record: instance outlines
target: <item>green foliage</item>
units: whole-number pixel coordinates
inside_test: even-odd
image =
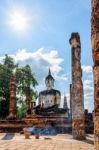
[[[27,65],[21,68],[17,68],[16,70],[17,82],[18,87],[17,90],[17,94],[21,95],[19,97],[18,103],[19,101],[20,105],[20,108],[17,109],[17,117],[20,118],[25,117],[26,110],[25,108],[26,106],[23,100],[21,99],[24,99],[23,96],[26,98],[26,95],[29,95],[31,101],[37,99],[37,92],[35,90],[35,86],[38,84],[34,74],[33,74],[29,65]]]
[[[26,108],[25,101],[21,101],[20,105],[21,106],[17,107],[17,117],[20,119],[24,118],[26,114]]]
[[[16,66],[14,63],[14,62],[13,58],[12,58],[7,55],[6,54],[2,64],[0,64],[0,118],[4,118],[8,115],[9,107],[9,102],[10,96],[9,87],[10,79],[12,75],[13,70]]]
[[[13,74],[13,70],[16,69],[17,88],[17,94],[20,95],[19,99],[17,100],[18,104],[22,96],[26,97],[25,96],[28,91],[29,92],[31,97],[31,101],[32,100],[37,98],[37,92],[35,90],[35,86],[38,84],[34,74],[33,74],[29,65],[23,66],[25,67],[20,67],[16,64],[15,63],[12,57],[11,57],[7,55],[5,55],[5,57],[2,63],[0,63],[0,118],[6,118],[7,115],[8,117],[9,109],[10,93],[10,80]],[[21,107],[17,108],[17,113],[19,117],[20,118],[24,116],[25,114],[25,103],[22,99],[20,105],[20,106]]]
[[[26,96],[26,94],[29,94],[30,95],[30,99],[33,100],[33,99],[37,99],[37,92],[35,90],[35,86],[38,85],[37,81],[35,77],[35,74],[33,74],[29,65],[27,65],[21,68],[17,68],[16,73],[17,77],[17,81],[18,87],[17,92],[21,94],[22,95]]]

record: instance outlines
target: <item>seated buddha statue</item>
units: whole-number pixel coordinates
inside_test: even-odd
[[[59,108],[61,98],[61,94],[60,91],[59,91],[55,89],[53,89],[54,85],[54,81],[55,81],[52,75],[51,74],[50,68],[47,76],[45,79],[46,88],[48,89],[45,90],[40,92],[39,95],[39,104],[36,108],[36,112],[38,113],[38,111],[41,115],[41,112],[47,113],[52,111],[52,112],[57,109]]]

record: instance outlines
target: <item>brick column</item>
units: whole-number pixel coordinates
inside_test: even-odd
[[[16,118],[16,77],[14,75],[11,77],[10,84],[10,98],[9,111],[9,118]]]
[[[31,114],[30,101],[30,88],[28,86],[26,89],[26,113],[27,115]]]
[[[81,48],[80,37],[78,33],[73,33],[72,32],[71,37],[69,41],[71,46],[72,56],[72,84],[71,88],[72,96],[72,133],[74,138],[77,139],[81,140],[85,139],[85,131],[84,114],[84,101],[83,90],[82,77],[81,62],[80,64],[81,54]]]
[[[99,150],[99,0],[92,0],[92,11],[91,26],[91,32],[92,48],[93,60],[94,64],[93,68],[94,82],[94,126],[95,142],[95,150]]]

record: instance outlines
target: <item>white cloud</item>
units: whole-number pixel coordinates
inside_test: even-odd
[[[3,63],[4,56],[1,56],[0,59],[0,63]]]
[[[67,77],[66,74],[63,74],[59,76],[57,75],[55,75],[55,79],[59,81],[61,80],[66,81],[67,81]]]
[[[88,65],[85,66],[84,64],[82,67],[84,73],[88,74],[92,74],[92,66]]]
[[[50,66],[51,64],[53,69],[53,65],[54,63],[55,67],[57,67],[58,70],[58,65],[60,65],[64,60],[61,58],[59,58],[58,53],[58,51],[56,50],[50,50],[50,52],[45,52],[45,49],[43,48],[41,48],[37,50],[34,52],[29,52],[25,49],[17,50],[19,51],[15,54],[17,55],[11,55],[14,56],[16,62],[23,61],[25,61],[29,59],[34,59],[34,61],[37,60],[35,61],[39,60],[38,61],[41,59],[44,60],[50,64]],[[53,70],[54,72],[54,69]]]
[[[87,109],[91,112],[93,108],[93,96],[94,98],[93,94],[94,90],[93,83],[93,73],[92,66],[90,65],[84,65],[82,66],[83,74],[83,80],[84,94],[84,103],[85,109]]]
[[[16,62],[23,61],[30,59],[32,55],[30,55],[32,54],[28,52],[24,49],[20,50],[17,50],[19,51],[15,54],[17,55],[12,55],[14,58]]]
[[[83,81],[84,89],[84,101],[85,109],[89,109],[90,112],[91,110],[92,109],[90,105],[94,102],[92,102],[93,98],[93,89],[94,91],[93,85],[93,81],[88,79]]]
[[[63,59],[59,57],[58,52],[57,50],[50,50],[50,52],[46,52],[44,48],[41,48],[36,51],[34,52],[29,52],[25,49],[19,50],[18,51],[16,54],[16,55],[13,56],[16,62],[22,62],[31,60],[31,64],[34,69],[35,67],[39,69],[42,68],[42,71],[47,72],[49,67],[51,68],[51,71],[53,75],[54,75],[57,80],[67,80],[66,74],[61,74],[61,77],[59,74],[62,70],[63,72],[63,67],[62,69],[61,65],[64,60]]]
[[[29,64],[34,72],[36,72],[39,79],[42,80],[45,76],[45,72],[46,74],[47,75],[49,67],[51,68],[52,75],[53,75],[56,80],[61,81],[59,80],[64,81],[68,80],[67,79],[67,77],[65,73],[64,74],[64,70],[61,65],[64,60],[63,58],[60,58],[57,50],[50,50],[49,52],[44,49],[45,48],[41,48],[35,51],[31,52],[30,52],[25,49],[21,49],[17,51],[15,55],[11,55],[9,56],[13,57],[16,63],[20,63],[18,64],[21,65]],[[0,57],[0,62],[1,62],[4,57]]]
[[[92,93],[93,89],[93,81],[91,80],[84,80],[83,84],[84,86],[84,90],[89,91],[91,91]]]
[[[85,80],[84,83],[84,85],[88,85],[92,84],[92,80]]]

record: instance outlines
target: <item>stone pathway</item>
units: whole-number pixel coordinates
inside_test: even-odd
[[[35,137],[34,136],[30,136],[30,139],[26,139],[25,140],[24,135],[21,135],[17,133],[16,134],[12,134],[0,133],[0,150],[94,150],[93,140],[93,136],[92,135],[88,135],[87,138],[87,140],[83,141],[79,141],[72,139],[72,136],[67,134],[60,135],[60,134],[56,136],[50,136],[50,138],[45,140],[45,137],[49,137],[47,136],[40,136],[40,139],[35,139]],[[6,138],[3,137],[8,137]]]

